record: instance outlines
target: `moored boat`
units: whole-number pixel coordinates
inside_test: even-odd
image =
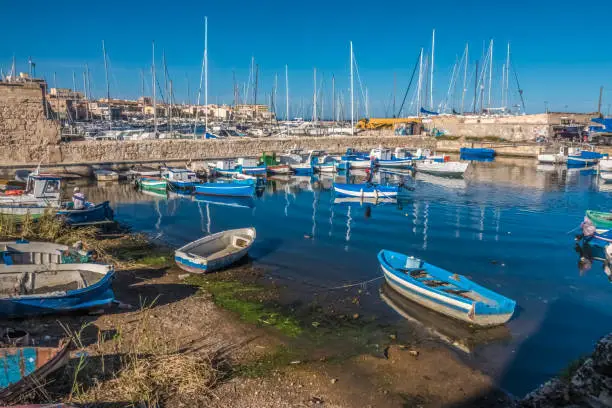
[[[166,192],[167,188],[167,181],[161,178],[157,177],[142,177],[137,180],[137,184],[140,189],[148,191],[157,192]]]
[[[175,251],[175,261],[180,268],[191,273],[206,273],[221,269],[237,261],[247,254],[255,239],[256,235],[256,229],[251,227],[224,231],[207,236],[195,241],[191,242]]]
[[[415,162],[415,166],[417,171],[434,174],[450,176],[455,177],[462,177],[465,173],[469,167],[469,162],[449,162],[451,161],[440,162],[432,160],[423,160]]]
[[[106,306],[114,301],[114,296],[111,285],[114,275],[114,268],[109,265],[86,263],[59,264],[49,263],[34,265],[30,264],[12,265],[5,265],[0,267],[0,317],[21,317],[65,312],[79,310],[98,308]]]
[[[0,372],[0,404],[12,404],[24,396],[27,392],[38,388],[45,383],[45,378],[52,374],[67,364],[70,357],[70,341],[64,340],[56,347],[16,347],[0,348],[0,364],[3,368]],[[55,407],[62,406],[61,404],[53,404],[40,407]]]
[[[118,181],[119,179],[119,174],[116,172],[111,170],[105,169],[96,169],[98,170],[94,170],[94,175],[97,181],[102,182],[109,182]]]
[[[492,326],[504,324],[512,317],[517,302],[481,286],[461,275],[455,274],[425,262],[419,259],[395,252],[382,249],[377,256],[386,281],[392,288],[405,297],[435,311],[462,321],[479,326]]]
[[[0,242],[0,264],[7,265],[37,264],[44,265],[54,263],[88,263],[91,259],[91,254],[87,251],[77,249],[65,245],[49,242],[45,242],[29,241],[21,239],[16,241],[10,241]]]
[[[55,210],[61,206],[61,177],[49,174],[40,174],[36,172],[29,175],[25,191],[21,194],[17,195],[0,195],[0,214],[5,214],[20,219],[28,214],[34,219],[39,218],[46,210],[51,209]]]
[[[496,154],[495,150],[490,148],[467,148],[463,147],[465,148],[460,148],[460,155],[465,156],[477,157],[482,158],[494,158]]]
[[[192,190],[200,181],[197,176],[195,172],[187,169],[173,168],[167,168],[162,171],[161,178],[166,181],[169,188],[175,190]]]
[[[86,202],[84,208],[77,210],[73,209],[69,206],[62,208],[57,211],[57,216],[64,220],[66,224],[74,226],[108,222],[112,222],[114,218],[114,212],[110,205],[109,200],[98,204]]]
[[[333,188],[335,193],[342,196],[368,198],[396,198],[399,192],[399,186],[387,185],[381,185],[370,183],[354,184],[334,183]]]
[[[195,193],[205,195],[221,196],[250,197],[254,195],[256,183],[250,181],[246,183],[230,182],[211,182],[199,184],[195,186]]]
[[[612,229],[612,213],[608,212],[603,212],[591,210],[587,210],[586,215],[591,221],[596,228],[601,229]]]
[[[601,172],[600,171],[599,176],[605,183],[612,182],[612,173],[605,172]]]
[[[604,158],[600,160],[599,161],[599,167],[600,171],[611,172],[612,172],[612,159],[608,158]]]

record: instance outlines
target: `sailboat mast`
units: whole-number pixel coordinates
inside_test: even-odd
[[[491,39],[490,42],[490,47],[489,54],[490,52],[489,59],[490,57],[489,64],[489,74],[488,93],[488,107],[491,108],[491,99],[492,79],[493,59],[493,39]]]
[[[353,75],[354,77],[353,70],[354,66],[353,59],[353,45],[351,40],[350,45],[350,83],[351,105],[351,134],[353,137],[354,133],[354,80]]]
[[[418,80],[417,97],[417,116],[419,116],[420,118],[421,112],[420,113],[421,106],[421,93],[422,89],[423,59],[423,48],[421,48],[421,50],[419,60],[419,76]]]
[[[433,99],[433,94],[434,72],[434,65],[435,43],[435,28],[432,33],[432,40],[431,59],[430,80],[430,107],[433,111],[434,110]]]
[[[208,40],[207,35],[208,30],[207,29],[207,16],[205,16],[205,38],[204,61],[204,80],[205,96],[204,100],[205,108],[205,132],[208,132],[208,68],[207,45]]]
[[[143,105],[142,112],[144,116],[145,110],[145,94],[144,96],[145,90],[144,76],[144,72],[141,68],[140,74],[141,84],[141,94]]]
[[[466,44],[465,51],[465,57],[464,72],[463,85],[463,89],[461,107],[461,112],[463,115],[464,111],[464,105],[465,97],[467,89],[467,79],[468,61],[468,57],[469,53],[468,44]]]
[[[288,71],[288,65],[286,65],[285,68],[285,76],[286,100],[286,115],[285,120],[288,121],[289,121],[289,90]]]
[[[510,58],[510,44],[508,41],[507,48],[506,66],[505,64],[506,72],[505,79],[506,81],[504,85],[505,87],[505,102],[504,106],[508,106],[509,104],[509,80]]]
[[[173,102],[172,103],[173,92],[172,81],[170,78],[169,83],[169,92],[168,96],[169,100],[169,119],[168,117],[169,124],[169,128],[170,134],[173,130],[172,126]]]
[[[336,120],[335,119],[335,78],[333,74],[332,75],[332,121]]]
[[[109,129],[113,128],[112,127],[111,103],[110,100],[110,89],[108,73],[107,55],[106,53],[104,40],[102,40],[102,45],[104,61],[105,72],[106,84],[106,88],[107,104],[109,119]]]
[[[157,116],[156,93],[156,80],[155,57],[155,44],[153,40],[152,47],[152,90],[154,121],[154,134],[156,138],[158,131],[157,128]]]
[[[316,124],[317,120],[317,91],[316,72],[316,66],[314,69],[314,83],[313,102],[313,123]]]

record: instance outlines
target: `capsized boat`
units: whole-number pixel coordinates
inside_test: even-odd
[[[190,273],[206,273],[221,269],[228,266],[237,261],[247,254],[256,237],[256,229],[251,227],[224,231],[207,236],[195,241],[191,242],[175,251],[175,261],[180,268]]]
[[[462,321],[479,326],[492,326],[504,324],[513,316],[516,302],[497,293],[483,287],[460,275],[452,273],[413,257],[387,250],[380,250],[378,257],[386,281],[395,290],[407,298],[435,311]]]
[[[69,341],[64,340],[56,347],[18,347],[0,348],[0,364],[3,368],[0,372],[0,404],[11,404],[16,402],[26,393],[45,384],[45,378],[52,374],[67,364],[70,357]],[[49,407],[62,406],[57,404],[47,406]]]
[[[399,186],[395,185],[380,185],[372,183],[350,184],[338,183],[334,183],[333,186],[334,191],[337,195],[353,197],[370,198],[396,198],[399,192]]]
[[[436,161],[427,159],[428,160],[424,160],[415,162],[415,166],[418,171],[426,173],[449,176],[452,177],[463,177],[465,173],[469,167],[469,162],[453,162],[449,161],[441,162]]]
[[[114,275],[114,270],[112,266],[108,265],[88,263],[58,264],[51,263],[35,265],[28,264],[0,266],[0,318],[9,318],[32,316],[104,307],[115,301],[111,285]]]
[[[64,245],[50,242],[41,242],[22,240],[0,242],[0,265],[13,265],[34,264],[39,265],[67,263],[87,263],[91,261],[91,253],[89,252]]]
[[[612,213],[608,212],[603,212],[591,210],[587,210],[586,215],[591,221],[596,228],[601,229],[612,229]]]
[[[211,182],[199,184],[195,186],[195,193],[205,195],[222,196],[249,197],[253,196],[255,192],[256,183],[250,180],[241,180],[244,182]]]

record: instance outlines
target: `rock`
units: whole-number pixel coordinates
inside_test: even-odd
[[[291,361],[290,364],[294,365],[301,364],[301,361],[297,360],[293,360],[295,361]]]
[[[353,319],[357,319],[361,316],[357,313],[353,314]]]
[[[190,274],[179,274],[178,277],[179,280],[183,280],[190,276]]]
[[[419,353],[418,351],[414,350],[410,350],[409,353],[411,355],[414,357],[418,357]]]
[[[339,379],[333,378],[331,380],[331,384],[335,384],[338,380]]]
[[[324,402],[324,400],[318,397],[313,397],[308,401],[312,404],[316,404],[316,405],[325,403]]]
[[[612,333],[604,337],[597,343],[594,353],[581,364],[568,380],[564,380],[557,378],[550,380],[529,394],[519,402],[519,407],[530,408],[571,408],[576,407],[599,408],[612,406]]]
[[[397,338],[398,337],[394,334],[390,334],[389,337],[391,340],[396,340]]]

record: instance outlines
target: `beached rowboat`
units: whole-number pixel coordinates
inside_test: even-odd
[[[383,250],[377,255],[387,283],[395,290],[407,298],[440,313],[468,323],[480,326],[492,326],[504,324],[512,317],[516,303],[512,300],[476,284],[462,275],[455,274],[427,263],[419,259],[395,252]]]
[[[28,264],[0,266],[0,318],[33,316],[71,311],[104,307],[115,301],[111,285],[114,275],[114,268],[109,265],[87,263],[61,264],[50,263],[35,265]]]
[[[210,235],[190,243],[182,247],[175,251],[175,261],[180,268],[191,273],[206,273],[221,269],[237,261],[246,255],[256,236],[256,232],[255,228],[244,228],[240,229],[229,230]]]
[[[17,402],[24,394],[33,389],[41,387],[41,384],[45,384],[45,378],[54,372],[66,365],[70,357],[69,347],[70,341],[63,341],[56,347],[12,347],[0,349],[0,365],[3,369],[0,372],[0,404],[11,404]],[[55,404],[48,407],[58,407],[62,404]]]

